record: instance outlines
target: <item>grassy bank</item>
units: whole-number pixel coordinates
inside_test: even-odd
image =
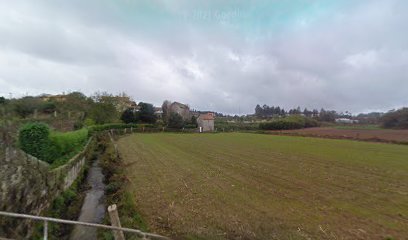
[[[99,145],[98,149],[102,154],[100,163],[105,177],[106,191],[106,205],[116,204],[118,207],[119,214],[122,227],[127,227],[141,230],[142,231],[147,231],[149,230],[145,222],[137,210],[133,196],[129,192],[125,191],[124,187],[127,181],[127,178],[124,173],[125,166],[121,158],[116,154],[114,146],[107,133],[102,133],[97,135]],[[100,239],[113,240],[113,236],[112,231],[99,230],[98,235]],[[133,234],[125,234],[126,239],[139,239]],[[107,212],[103,223],[110,225],[110,221]]]
[[[85,128],[70,132],[63,132],[51,131],[48,125],[41,123],[29,123],[20,128],[19,135],[19,147],[27,153],[37,158],[50,164],[53,169],[64,164],[83,149],[88,139],[88,129]]]
[[[407,146],[339,140],[237,133],[221,134],[136,134],[119,139],[119,151],[123,159],[121,163],[124,179],[120,187],[130,195],[134,205],[151,230],[180,239],[343,239],[384,239],[391,237],[402,239],[407,236],[406,219],[408,215],[408,163],[406,159],[408,152]]]

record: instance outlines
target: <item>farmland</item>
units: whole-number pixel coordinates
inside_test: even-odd
[[[131,194],[139,212],[151,231],[160,233],[179,239],[387,239],[402,239],[408,235],[408,147],[400,145],[314,138],[237,133],[213,134],[180,134],[158,133],[156,134],[136,134],[121,138],[118,143],[119,151],[124,162],[125,173],[128,180],[125,189]]]
[[[270,131],[270,133],[275,134],[281,134],[297,136],[321,137],[325,138],[344,139],[350,139],[368,141],[397,143],[408,144],[408,130],[402,130],[382,129],[374,126],[358,127],[349,127],[345,126],[343,127],[332,127],[310,128],[292,130],[278,131]]]

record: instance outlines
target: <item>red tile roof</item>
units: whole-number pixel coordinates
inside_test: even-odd
[[[212,113],[207,113],[205,114],[200,114],[199,118],[203,120],[214,120],[214,114]]]

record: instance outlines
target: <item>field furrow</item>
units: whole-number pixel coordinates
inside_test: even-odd
[[[169,235],[177,239],[383,239],[390,237],[403,240],[408,234],[408,146],[338,140],[236,133],[220,134],[170,134],[160,133],[130,135],[119,140],[119,151],[126,165],[126,174],[130,181],[126,189],[131,192],[140,212],[152,230]]]

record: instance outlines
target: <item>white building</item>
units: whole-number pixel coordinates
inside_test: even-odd
[[[345,118],[339,118],[335,119],[335,122],[338,123],[342,123],[349,124],[358,123],[358,120],[356,120]]]

